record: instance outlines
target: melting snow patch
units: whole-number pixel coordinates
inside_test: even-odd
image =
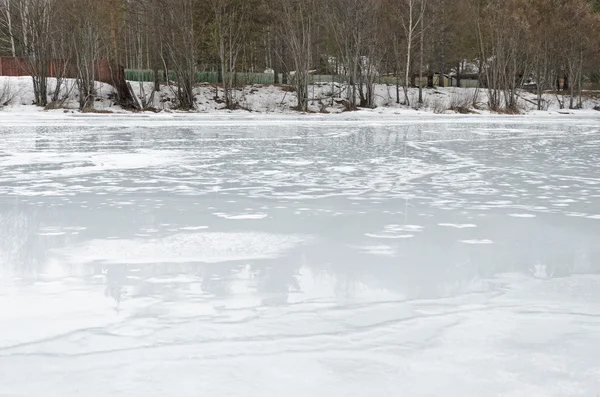
[[[448,227],[460,229],[467,228],[475,228],[478,226],[474,224],[460,224],[444,223],[440,223],[437,225],[444,227]]]
[[[213,214],[221,218],[232,220],[250,220],[263,219],[267,217],[267,214],[263,213],[246,214],[232,215],[227,214],[223,213],[215,213]]]
[[[488,239],[473,239],[469,240],[460,240],[460,242],[467,244],[493,244],[493,241],[492,241]]]
[[[399,239],[408,238],[412,238],[415,236],[412,234],[403,234],[399,235],[385,234],[381,234],[365,233],[365,236],[373,238],[386,239]]]
[[[351,246],[351,247],[360,251],[367,254],[383,256],[393,256],[396,254],[396,250],[390,246],[384,245],[376,245],[374,246]]]
[[[522,218],[535,218],[536,216],[535,214],[521,213],[515,213],[513,214],[512,214],[507,215],[511,217]]]
[[[304,166],[308,165],[313,164],[313,161],[307,160],[282,160],[279,162],[286,165],[297,166]]]
[[[39,232],[38,235],[43,236],[59,236],[67,234],[64,232],[55,231],[57,232]]]
[[[337,166],[335,167],[331,167],[330,170],[343,173],[352,173],[356,171],[357,170],[356,167],[350,166]]]
[[[423,226],[417,225],[396,225],[393,224],[385,226],[385,230],[388,231],[400,231],[417,232],[421,231],[423,228]]]

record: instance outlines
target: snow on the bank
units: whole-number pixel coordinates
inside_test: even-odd
[[[32,78],[28,76],[14,77],[0,76],[0,107],[3,112],[37,112],[43,110],[42,108],[35,106],[35,98],[33,88]],[[79,102],[77,86],[74,79],[65,79],[60,89],[59,100],[59,108],[55,111],[75,111],[79,109]],[[122,111],[120,107],[114,104],[114,100],[110,99],[114,92],[114,88],[108,84],[97,82],[95,86],[98,96],[95,103],[95,108],[101,110]],[[56,88],[57,82],[55,78],[48,78],[48,85],[49,103]]]
[[[403,104],[405,95],[400,91],[399,103],[397,103],[396,86],[378,83],[375,87],[375,103],[378,110],[384,109],[399,112],[413,113],[417,110],[426,113],[454,113],[456,107],[470,108],[471,113],[488,114],[487,105],[487,90],[481,89],[448,87],[423,90],[423,106],[417,106],[418,98],[418,88],[409,88],[410,107]],[[280,113],[295,114],[296,94],[281,86],[256,84],[235,89],[233,94],[240,107],[237,112]],[[0,107],[5,112],[38,112],[44,109],[34,106],[34,95],[31,77],[0,77]],[[339,113],[344,111],[344,86],[323,82],[309,86],[309,113]],[[176,110],[175,85],[162,85],[160,92],[153,93],[153,83],[131,81],[131,86],[138,99],[149,107],[162,112],[171,112]],[[523,112],[534,113],[550,113],[570,114],[577,112],[588,111],[600,105],[600,100],[584,96],[583,110],[559,109],[559,99],[568,105],[568,98],[549,94],[543,95],[544,105],[542,111],[537,111],[535,106],[536,98],[535,94],[523,91],[518,102]],[[215,99],[217,91],[211,84],[198,84],[194,91],[196,112],[205,113],[222,112],[228,114],[232,112],[224,107],[222,89],[217,90],[219,99]],[[117,113],[125,112],[114,100],[114,90],[110,85],[103,83],[96,83],[98,95],[94,106],[96,110]],[[74,79],[65,79],[60,94],[61,102],[55,112],[73,112],[78,110],[78,94]],[[49,77],[49,96],[55,91],[56,79]]]

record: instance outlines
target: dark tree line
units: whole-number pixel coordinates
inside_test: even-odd
[[[296,92],[300,111],[307,109],[309,76],[313,73],[342,75],[346,84],[345,103],[348,108],[374,106],[374,83],[383,75],[396,76],[396,102],[410,104],[408,87],[442,85],[447,81],[437,76],[452,74],[459,83],[463,76],[476,75],[488,93],[490,108],[515,108],[519,89],[528,80],[534,81],[540,107],[542,91],[553,89],[567,90],[569,107],[581,106],[581,92],[585,82],[598,82],[600,71],[600,1],[596,0],[102,0],[0,0],[0,49],[2,55],[24,57],[32,69],[36,103],[41,106],[56,100],[57,90],[48,91],[47,64],[55,58],[76,65],[81,108],[92,107],[94,100],[94,60],[107,59],[128,69],[152,70],[157,91],[170,75],[176,77],[172,84],[181,109],[194,109],[193,89],[198,70],[218,73],[221,90],[215,90],[229,109],[238,106],[235,90],[239,73],[273,71],[276,83],[290,83]]]

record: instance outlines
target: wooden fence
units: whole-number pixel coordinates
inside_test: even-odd
[[[140,108],[125,78],[125,72],[123,67],[107,60],[96,60],[92,65],[95,75],[93,80],[105,83],[113,86],[116,90],[119,102],[124,108]],[[21,76],[30,76],[33,74],[28,63],[25,58],[13,57],[0,57],[0,76],[10,76],[14,77]],[[51,60],[48,65],[48,77],[78,78],[77,68],[74,64],[64,60]]]
[[[118,66],[107,60],[99,60],[94,62],[95,80],[101,82],[113,85],[120,80],[125,80],[125,75],[123,67]],[[25,58],[15,57],[0,57],[0,76],[31,76],[32,73],[28,63]],[[52,60],[48,65],[48,77],[54,77],[77,78],[77,69],[74,65],[63,60]]]

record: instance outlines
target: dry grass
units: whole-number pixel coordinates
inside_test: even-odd
[[[271,86],[279,87],[282,91],[287,92],[294,92],[296,91],[294,87],[292,85],[282,84],[274,84]]]
[[[62,101],[52,101],[47,104],[44,108],[44,110],[51,110],[62,109],[66,109],[64,100],[60,100]]]
[[[14,99],[16,95],[16,93],[12,92],[11,86],[9,82],[5,82],[5,83],[0,89],[0,108],[6,106],[10,105]]]
[[[449,109],[458,113],[462,114],[466,114],[473,113],[472,107],[473,105],[473,98],[466,92],[458,92],[454,91],[450,98],[450,102]]]
[[[103,109],[87,108],[81,110],[82,113],[97,114],[112,114],[113,112],[109,110]]]
[[[501,114],[512,115],[517,115],[522,113],[518,106],[513,106],[511,107],[500,107],[492,110],[497,113]]]
[[[586,98],[593,99],[599,99],[600,101],[600,90],[583,90],[582,92],[582,96]]]
[[[582,97],[588,99],[600,99],[600,90],[582,90]],[[570,94],[569,90],[565,91],[550,90],[548,91],[544,91],[544,94],[548,94],[556,96],[559,95],[569,96]]]
[[[448,108],[445,97],[442,93],[441,95],[436,95],[428,99],[427,102],[428,107],[436,114],[441,114],[447,111],[449,109]]]

